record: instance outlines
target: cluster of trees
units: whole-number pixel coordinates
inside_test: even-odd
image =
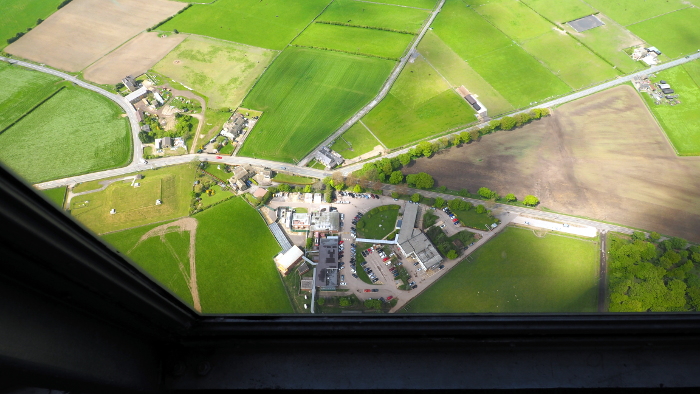
[[[541,109],[537,108],[525,113],[519,113],[512,116],[506,116],[497,120],[493,120],[481,129],[481,134],[487,134],[497,130],[511,130],[515,128],[520,127],[532,121],[548,116],[550,113],[549,109],[545,108]]]
[[[404,175],[400,169],[405,165],[409,164],[413,158],[410,152],[393,158],[385,158],[378,161],[367,163],[359,170],[348,177],[351,182],[364,183],[377,183],[387,182],[393,185],[396,185],[404,183],[408,186],[423,189],[429,189],[433,187],[435,182],[432,176],[424,172],[413,174]]]
[[[431,241],[442,255],[449,259],[455,259],[461,255],[464,246],[470,243],[475,238],[473,233],[466,231],[462,231],[450,237],[447,236],[441,228],[433,226],[426,231],[426,234]],[[456,246],[455,240],[461,242],[461,247]]]
[[[656,244],[660,237],[659,233],[651,233],[648,239],[643,232],[635,232],[631,238],[614,235],[610,236],[608,261],[610,305],[609,310],[613,312],[639,312],[700,311],[700,278],[694,264],[700,264],[700,247],[694,245],[689,247],[686,240],[679,238],[672,238]]]
[[[181,137],[186,140],[190,138],[194,128],[194,122],[192,117],[180,114],[175,115],[176,122],[174,130],[167,131],[162,128],[158,120],[157,116],[145,116],[142,123],[149,126],[150,131],[141,131],[139,134],[139,138],[142,143],[153,143],[156,138],[171,137]]]

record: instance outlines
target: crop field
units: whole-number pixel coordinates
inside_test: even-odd
[[[385,58],[397,59],[403,56],[414,35],[380,30],[315,23],[305,30],[293,43],[294,45],[312,47]]]
[[[393,148],[475,121],[474,111],[470,105],[454,91],[421,56],[407,65],[395,83],[387,96],[368,114],[362,120],[387,147]]]
[[[514,40],[520,42],[537,37],[552,30],[553,26],[546,20],[524,4],[519,1],[505,0],[495,0],[474,8],[476,12],[482,15],[490,21],[501,31]]]
[[[463,85],[472,92],[478,95],[478,99],[486,106],[491,117],[514,109],[515,108],[482,77],[472,69],[470,65],[461,58],[432,31],[428,31],[421,42],[418,46],[418,50],[435,69],[454,87],[458,87]]]
[[[243,106],[265,112],[248,137],[238,155],[244,156],[286,161],[299,160],[376,95],[393,68],[394,62],[381,59],[362,57],[342,53],[302,48],[288,48],[278,58],[258,82],[244,101]]]
[[[432,9],[436,6],[437,0],[382,0],[377,2],[379,3],[395,5],[401,5],[411,7],[427,9]]]
[[[687,2],[682,0],[647,0],[643,1],[635,0],[619,0],[615,1],[603,0],[586,0],[586,2],[622,25],[626,26],[638,22],[648,19],[680,9],[688,7]]]
[[[63,208],[63,203],[64,205],[67,189],[66,185],[65,187],[60,187],[52,189],[46,189],[41,191],[44,195],[56,204],[61,208]]]
[[[529,106],[531,102],[542,101],[550,97],[564,94],[570,91],[569,87],[561,80],[521,48],[517,46],[509,46],[473,60],[470,63],[473,69],[477,72],[511,103],[517,108]]]
[[[371,151],[377,146],[380,145],[379,141],[371,134],[365,126],[358,122],[340,136],[330,148],[347,159],[351,159]]]
[[[138,182],[142,185],[137,188],[130,186],[131,180],[112,183],[106,190],[74,197],[71,202],[71,212],[74,217],[96,233],[100,234],[148,224],[187,216],[191,197],[192,185],[194,177],[194,168],[192,164],[184,164],[160,169],[144,171],[140,173],[145,177]],[[156,198],[162,200],[162,205],[155,205]],[[108,213],[114,208],[118,209],[115,214]]]
[[[86,80],[101,84],[118,84],[126,75],[138,76],[145,73],[187,37],[185,34],[174,34],[164,37],[155,32],[143,32],[120,47],[106,55],[83,71],[83,76]]]
[[[4,51],[38,63],[44,63],[56,68],[72,72],[78,72],[138,34],[177,12],[186,6],[186,4],[163,0],[152,0],[145,2],[138,0],[121,0],[117,2],[97,0],[75,0],[62,8],[20,39],[7,47]],[[35,3],[45,3],[43,0]]]
[[[574,89],[579,89],[597,82],[612,79],[620,75],[620,72],[616,70],[609,64],[580,44],[571,36],[554,31],[550,31],[524,43],[523,48],[531,54],[542,61],[552,72]],[[580,67],[583,63],[586,67]]]
[[[677,156],[640,96],[631,86],[623,85],[558,107],[551,116],[512,131],[495,133],[482,137],[478,142],[440,152],[430,159],[418,159],[411,167],[411,172],[427,172],[435,178],[437,184],[455,190],[465,188],[473,192],[483,186],[502,194],[513,193],[520,199],[529,194],[537,195],[543,207],[559,212],[592,218],[685,238],[700,243],[700,183],[688,181],[700,177],[700,162],[699,158]]]
[[[242,199],[234,198],[202,212],[194,216],[199,222],[197,233],[196,254],[198,283],[203,313],[292,313],[293,310],[272,258],[281,250],[279,246],[259,214]],[[231,225],[231,221],[226,219],[232,219],[237,223],[245,223],[245,225]]]
[[[36,24],[38,19],[45,19],[57,10],[58,5],[64,0],[25,1],[27,0],[4,0],[2,3],[2,13],[0,13],[0,50],[7,45],[7,40],[13,37],[20,32],[25,32],[29,27],[33,28]]]
[[[456,266],[407,305],[407,313],[480,313],[597,312],[599,252],[597,243],[549,234],[543,237],[536,237],[531,230],[509,227]]]
[[[220,0],[212,4],[196,4],[159,27],[160,30],[169,31],[174,30],[217,38],[264,48],[282,50],[316,17],[320,14],[331,0],[306,0],[302,2],[283,0]]]
[[[653,81],[665,80],[671,84],[682,103],[674,106],[666,105],[656,105],[648,94],[641,93],[678,153],[683,156],[688,155],[700,155],[700,85],[700,62],[696,60],[692,63],[666,70],[657,74]],[[693,79],[689,73],[688,69],[695,74]]]
[[[129,163],[131,157],[132,141],[127,119],[122,116],[121,108],[107,98],[93,92],[75,87],[66,87],[11,127],[0,134],[0,160],[29,182],[34,183],[123,166]],[[32,154],[37,148],[42,154]]]
[[[590,15],[597,12],[582,0],[524,0],[522,1],[537,12],[553,22],[561,24]]]
[[[652,45],[657,46],[667,56],[674,58],[694,53],[698,50],[700,37],[700,8],[692,8],[684,9],[641,22],[627,27],[629,30]]]
[[[58,90],[62,85],[62,79],[48,74],[33,71],[19,67],[8,64],[10,63],[0,62],[0,84],[3,88],[0,91],[0,134],[2,132],[33,108]]]
[[[386,5],[369,3],[352,0],[335,0],[315,21],[342,23],[360,26],[384,28],[417,33],[420,29],[424,21],[429,15],[428,11],[411,8],[401,7],[397,7]]]
[[[212,108],[237,108],[255,82],[273,60],[277,52],[204,37],[192,36],[184,41],[154,66],[154,71],[167,76],[205,95],[210,99],[208,105]]]

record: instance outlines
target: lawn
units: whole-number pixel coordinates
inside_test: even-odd
[[[425,19],[429,16],[429,12],[427,11],[403,7],[397,7],[386,5],[369,3],[352,0],[335,0],[315,21],[321,21],[348,24],[353,25],[404,31],[416,33],[419,31]]]
[[[613,79],[621,74],[616,70],[609,64],[596,55],[569,35],[554,31],[550,31],[538,37],[523,43],[523,48],[538,59],[572,88],[579,89],[601,81]],[[586,67],[580,67],[583,63]]]
[[[222,190],[219,185],[213,185],[210,189],[214,191],[214,194],[210,196],[206,193],[202,193],[200,197],[202,200],[202,207],[205,208],[209,207],[222,201],[226,200],[235,196],[236,195],[229,190]]]
[[[243,106],[265,112],[239,152],[240,156],[253,157],[290,162],[301,159],[320,142],[371,100],[378,92],[394,66],[394,62],[381,59],[356,56],[342,53],[303,48],[288,48],[278,58],[258,82],[244,101]]]
[[[298,38],[294,40],[293,45],[312,47],[385,58],[397,59],[403,56],[414,35],[381,30],[316,23],[314,23],[305,30]]]
[[[273,51],[199,36],[190,36],[153,67],[155,71],[179,82],[201,93],[209,98],[209,106],[213,108],[236,108],[277,54]]]
[[[606,0],[586,0],[586,2],[619,23],[625,26],[676,10],[688,7],[687,2],[683,0],[618,0],[614,1]]]
[[[284,183],[300,185],[309,185],[314,183],[318,180],[311,178],[298,176],[287,174],[277,173],[273,179],[273,181]]]
[[[58,188],[48,189],[41,190],[42,195],[43,194],[50,200],[62,208],[64,204],[67,190],[67,186],[59,187]]]
[[[552,30],[553,26],[545,19],[530,8],[519,1],[507,0],[498,0],[487,3],[475,8],[476,12],[482,15],[490,21],[500,30],[514,40],[520,42],[539,36]]]
[[[546,18],[555,23],[564,23],[590,15],[597,12],[582,0],[523,0],[524,3]]]
[[[21,0],[2,0],[2,13],[0,13],[0,49],[8,45],[7,40],[13,37],[20,32],[26,32],[26,29],[36,27],[38,19],[46,19],[57,10],[58,5],[64,0],[37,0],[33,1]]]
[[[368,130],[364,125],[358,122],[356,123],[338,138],[331,147],[331,149],[340,154],[346,159],[352,159],[368,152],[374,149],[380,143]]]
[[[389,205],[387,210],[381,211],[376,208],[368,212],[358,221],[357,225],[358,237],[370,239],[382,239],[394,231],[396,226],[396,222],[399,210],[399,205]]]
[[[219,0],[212,4],[194,5],[159,27],[160,30],[171,31],[176,29],[182,32],[192,33],[264,48],[282,50],[316,17],[320,14],[331,0],[306,0],[302,2],[283,0]]]
[[[489,227],[493,224],[498,222],[498,220],[490,216],[486,213],[477,213],[475,209],[473,208],[467,211],[453,211],[453,212],[464,226],[480,230],[484,230]]]
[[[188,214],[195,168],[191,163],[140,172],[145,177],[140,180],[141,187],[135,188],[130,186],[131,180],[113,183],[105,190],[76,197],[71,200],[71,212],[74,217],[96,233],[100,234],[177,218],[184,217]],[[162,199],[162,205],[155,205],[155,199]],[[118,209],[115,214],[108,213],[114,208]]]
[[[204,211],[194,216],[198,221],[196,249],[197,273],[202,308],[204,313],[293,313],[292,307],[272,258],[280,252],[280,248],[258,212],[247,204],[243,199],[235,198]]]
[[[418,50],[437,71],[448,80],[451,85],[457,87],[464,85],[470,92],[477,95],[479,100],[486,106],[491,117],[513,110],[513,106],[466,62],[456,53],[432,31],[428,31],[421,42],[418,46]]]
[[[45,73],[35,72],[4,62],[0,62],[0,84],[3,88],[0,91],[0,134],[4,131],[11,125],[33,108],[48,98],[53,94],[62,86],[62,79]]]
[[[666,104],[656,105],[647,93],[641,93],[645,100],[676,150],[681,155],[700,155],[700,62],[696,61],[688,64],[663,71],[657,74],[653,81],[666,80],[679,96],[681,104],[673,106]]]
[[[513,44],[512,40],[496,28],[471,8],[467,7],[461,0],[447,0],[440,13],[432,25],[433,31],[453,50],[463,59],[470,60],[487,54],[493,51]]]
[[[131,135],[127,119],[122,116],[121,108],[115,103],[96,93],[76,87],[66,87],[11,127],[0,134],[0,160],[28,181],[34,183],[113,168],[127,165],[131,159],[132,148]],[[28,154],[36,149],[40,149],[41,154]]]
[[[494,51],[487,55],[475,59],[470,62],[471,67],[476,71],[512,104],[517,108],[530,106],[534,102],[540,102],[550,98],[568,93],[570,89],[565,83],[521,48],[517,46],[510,46]]]
[[[700,38],[700,9],[696,8],[688,8],[682,10],[664,15],[629,26],[629,30],[652,45],[656,46],[666,55],[671,58],[675,58],[694,53],[698,50],[698,42]]]
[[[421,57],[406,66],[387,96],[369,113],[362,120],[372,132],[389,148],[394,148],[476,121],[474,109],[451,88],[443,78]]]
[[[532,231],[518,228],[506,228],[504,232],[478,249],[467,259],[461,262],[407,305],[402,311],[412,313],[493,313],[597,312],[599,250],[597,243],[549,234],[541,238],[534,235]]]

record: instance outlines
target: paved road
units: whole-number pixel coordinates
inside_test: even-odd
[[[299,166],[306,166],[314,157],[319,149],[331,143],[357,122],[383,100],[391,88],[425,34],[428,30],[444,4],[445,0],[442,0],[432,13],[427,23],[426,23],[406,54],[396,66],[378,94],[374,99],[340,127],[340,128],[318,146],[298,163]]]
[[[604,230],[601,234],[600,264],[599,271],[599,282],[598,286],[599,290],[598,299],[598,312],[608,312],[608,309],[606,308],[607,286],[607,262],[606,239],[606,233]]]
[[[13,64],[56,76],[64,79],[77,85],[100,94],[108,98],[116,103],[123,108],[129,119],[130,125],[132,132],[133,148],[133,157],[130,167],[140,162],[143,150],[141,142],[138,137],[140,130],[140,126],[136,116],[136,112],[132,105],[125,100],[122,96],[111,93],[99,87],[92,85],[68,74],[49,68],[13,59],[6,58],[0,56],[0,61],[4,61]]]

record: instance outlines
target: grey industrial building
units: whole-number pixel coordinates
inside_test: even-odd
[[[416,220],[418,213],[418,205],[409,203],[405,207],[400,231],[398,239],[398,245],[403,254],[407,257],[413,257],[419,262],[423,269],[427,269],[440,264],[443,260],[438,251],[423,232],[415,227]]]

